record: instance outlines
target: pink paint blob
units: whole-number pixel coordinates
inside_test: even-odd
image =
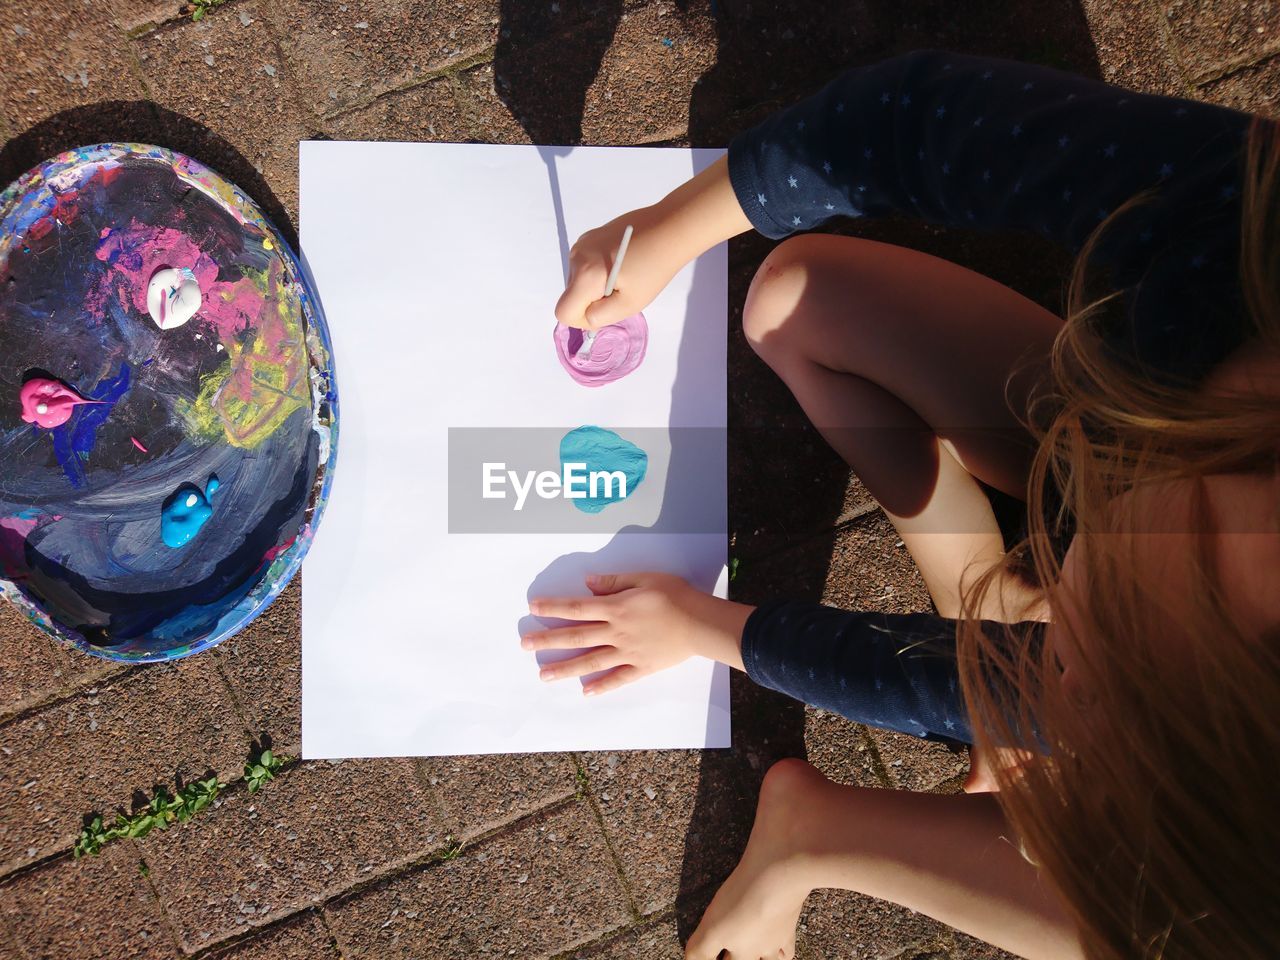
[[[575,381],[584,386],[597,387],[613,382],[634,371],[642,361],[646,352],[648,332],[647,323],[642,313],[638,313],[615,324],[599,329],[588,353],[580,355],[579,351],[583,343],[584,331],[557,324],[553,333],[557,355],[563,367]]]
[[[98,259],[111,264],[115,270],[126,278],[132,306],[140,315],[149,316],[147,299],[150,282],[157,271],[164,267],[189,269],[202,290],[208,290],[218,277],[218,267],[187,234],[173,228],[148,226],[133,220],[128,228],[116,229],[100,239],[96,253]]]
[[[84,398],[75,391],[59,381],[45,378],[33,378],[25,383],[20,391],[20,400],[22,407],[22,421],[50,429],[62,425],[71,417],[75,406],[83,404],[95,404],[103,402]]]
[[[144,454],[148,452],[147,448],[135,437],[130,437],[131,441],[134,446],[140,451],[144,453]]]

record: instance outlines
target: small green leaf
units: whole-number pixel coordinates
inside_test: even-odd
[[[273,764],[274,758],[273,754],[271,750],[265,750],[261,755],[259,762],[262,766],[270,768]]]
[[[202,20],[205,14],[205,9],[202,7],[197,7],[192,16],[192,22],[198,22]]]
[[[250,780],[248,783],[248,789],[249,793],[256,793],[261,786],[261,781],[255,780]]]

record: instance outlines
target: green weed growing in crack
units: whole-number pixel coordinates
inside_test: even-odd
[[[455,859],[462,854],[466,842],[454,840],[452,837],[446,837],[446,845],[439,855],[439,861],[446,862]]]
[[[274,755],[270,749],[264,749],[256,760],[251,760],[245,765],[244,776],[249,792],[254,794],[267,782],[274,778],[276,774],[284,764],[285,760]]]
[[[198,22],[202,20],[210,10],[222,5],[227,0],[191,0],[189,6],[191,9],[191,21]]]
[[[581,800],[585,797],[587,788],[589,784],[586,774],[579,768],[575,772],[576,785],[575,796],[575,800]]]
[[[100,813],[88,817],[73,847],[73,856],[98,855],[106,844],[124,838],[143,838],[153,830],[164,830],[174,823],[184,823],[209,806],[228,785],[215,775],[206,779],[193,781],[174,791],[164,786],[157,787],[151,800],[131,814],[118,814],[109,824]],[[267,782],[273,779],[289,758],[276,757],[270,749],[258,751],[255,744],[255,752],[244,766],[244,779],[249,793],[255,793]]]
[[[214,776],[204,780],[193,781],[174,793],[162,786],[157,788],[151,800],[139,810],[129,815],[119,814],[109,826],[100,814],[94,815],[83,827],[73,849],[73,856],[78,858],[86,854],[97,855],[106,844],[125,837],[136,838],[144,837],[154,829],[165,830],[171,823],[187,821],[210,804],[227,785]]]

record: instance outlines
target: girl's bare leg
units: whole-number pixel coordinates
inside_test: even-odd
[[[805,761],[783,759],[766,774],[748,847],[737,868],[717,893],[686,947],[687,960],[714,960],[725,949],[729,960],[792,958],[796,925],[805,899],[814,888],[846,888],[899,903],[1031,960],[1083,957],[1074,928],[1060,900],[1018,850],[1016,841],[992,795],[931,795],[844,786],[830,782]]]
[[[890,517],[921,571],[940,614],[953,617],[959,614],[962,584],[1001,560],[1004,543],[988,501],[974,478],[1024,500],[1032,443],[1016,414],[1025,412],[1029,391],[1043,371],[1062,320],[1003,285],[950,262],[909,249],[871,241],[827,235],[808,235],[787,241],[773,251],[756,274],[744,308],[744,331],[755,349],[785,381],[814,425],[851,467]],[[1010,579],[992,593],[983,617],[1015,620],[1043,613],[1030,607],[1037,598],[1019,582]]]

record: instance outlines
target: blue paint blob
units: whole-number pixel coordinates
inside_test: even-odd
[[[212,514],[211,498],[220,485],[216,475],[211,475],[204,491],[191,484],[185,484],[166,499],[162,512],[161,536],[164,543],[171,548],[182,547],[193,538]]]
[[[576,471],[577,479],[573,489],[586,491],[586,496],[570,499],[571,503],[581,511],[594,514],[632,494],[645,477],[647,466],[647,455],[642,449],[611,431],[599,427],[587,425],[574,429],[563,437],[560,444],[560,458],[563,474],[564,464],[585,464],[585,471]],[[591,473],[616,473],[625,476],[625,494],[618,478],[614,477],[610,491],[603,477],[595,478],[595,490],[591,484]]]
[[[114,378],[103,381],[83,396],[87,399],[102,402],[78,407],[67,422],[51,431],[55,456],[72,486],[80,489],[86,482],[85,464],[96,442],[98,430],[108,418],[116,403],[123,397],[130,387],[131,369],[127,363],[122,363],[119,374]]]

